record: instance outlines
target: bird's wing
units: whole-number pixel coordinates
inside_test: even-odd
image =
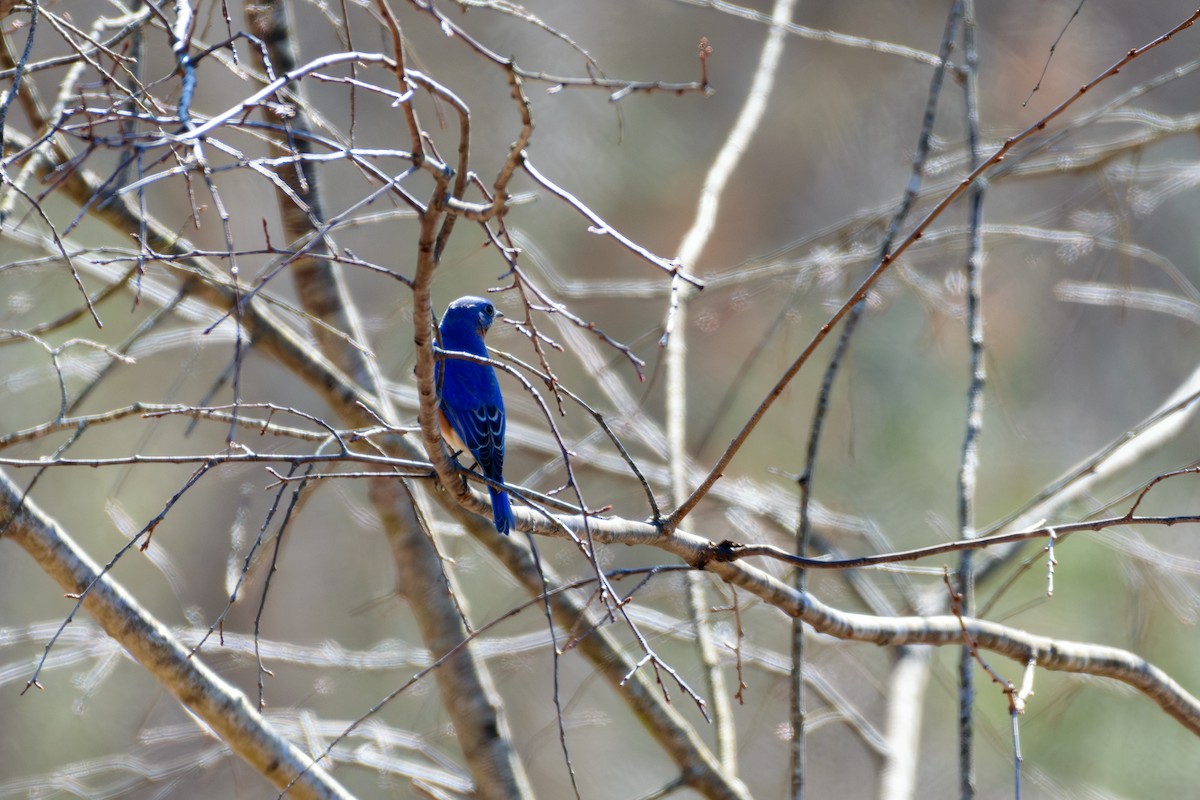
[[[456,408],[449,404],[443,405],[443,410],[455,431],[478,462],[484,475],[493,480],[502,480],[504,453],[505,414],[502,408],[497,405],[484,403],[468,409]]]

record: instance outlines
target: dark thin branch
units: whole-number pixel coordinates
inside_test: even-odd
[[[979,441],[982,431],[986,370],[984,356],[984,327],[982,299],[983,237],[982,232],[985,185],[978,181],[970,189],[968,200],[968,252],[966,264],[966,327],[970,358],[965,431],[958,476],[958,539],[963,540],[976,537],[976,496],[978,483]],[[976,774],[974,746],[975,660],[986,666],[973,643],[968,638],[960,654],[959,669],[960,688],[959,713],[960,796],[965,800],[975,797]],[[979,58],[976,40],[975,0],[963,0],[963,39],[966,72],[963,84],[967,143],[971,170],[977,168],[982,159],[978,102]],[[963,550],[960,559],[955,590],[956,616],[976,614],[974,550]]]

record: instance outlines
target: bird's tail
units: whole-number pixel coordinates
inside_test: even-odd
[[[514,524],[510,501],[507,492],[489,487],[493,512],[494,523],[498,532],[507,535]]]

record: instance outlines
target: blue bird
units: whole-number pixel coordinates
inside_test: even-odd
[[[435,380],[440,389],[439,422],[443,437],[456,451],[471,453],[482,473],[490,481],[503,482],[505,419],[504,403],[493,367],[461,359],[447,358],[436,363]],[[447,308],[439,327],[442,350],[463,352],[484,358],[489,357],[483,338],[499,314],[491,302],[479,297],[467,296],[453,301]],[[495,528],[506,536],[513,525],[511,505],[506,492],[489,483]]]

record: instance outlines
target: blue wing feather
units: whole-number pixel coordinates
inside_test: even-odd
[[[503,482],[505,414],[502,398],[493,368],[461,360],[447,359],[437,365],[437,376],[441,385],[440,408],[451,428],[478,464],[483,475],[492,481]],[[507,534],[512,524],[511,506],[506,492],[488,486],[492,501],[494,520],[497,530]]]
[[[497,406],[488,404],[469,408],[446,408],[445,412],[455,432],[478,463],[484,475],[493,480],[502,480],[504,453],[505,418],[503,409]]]

